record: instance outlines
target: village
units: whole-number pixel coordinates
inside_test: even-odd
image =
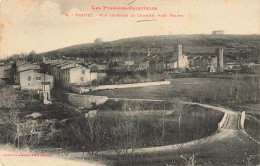
[[[207,56],[197,56],[190,58],[183,54],[183,49],[182,44],[179,44],[173,47],[174,52],[172,56],[168,57],[160,57],[156,54],[158,51],[156,47],[152,47],[148,48],[147,55],[143,60],[139,62],[132,60],[129,58],[124,60],[115,58],[108,60],[104,60],[102,59],[95,62],[85,62],[84,59],[80,58],[73,59],[68,57],[64,57],[61,59],[49,59],[42,55],[42,63],[34,63],[28,62],[19,57],[15,60],[6,63],[1,63],[0,68],[0,77],[4,82],[4,84],[10,84],[19,89],[36,90],[46,104],[51,102],[51,91],[53,88],[62,86],[64,88],[79,94],[93,90],[104,89],[113,89],[120,88],[119,84],[125,84],[110,80],[112,79],[106,75],[108,71],[141,71],[152,72],[175,73],[213,73],[236,72],[241,70],[241,65],[249,68],[258,65],[253,63],[247,64],[241,64],[229,62],[224,63],[224,51],[223,47],[215,48],[215,54]],[[136,84],[141,83],[137,81],[121,87],[121,88],[132,87]],[[143,81],[147,83],[134,86],[149,86],[150,82],[148,81]],[[104,79],[109,80],[111,81],[104,81]]]
[[[60,58],[54,58],[47,55],[34,55],[39,61],[31,61],[25,56],[15,57],[0,64],[1,87],[1,95],[8,99],[8,103],[0,103],[3,109],[7,110],[0,122],[4,126],[10,124],[14,127],[9,131],[1,129],[7,133],[3,139],[9,146],[21,149],[36,150],[40,153],[56,155],[84,161],[85,159],[117,162],[124,163],[120,156],[129,158],[132,163],[143,162],[143,157],[136,161],[133,157],[128,155],[128,151],[135,156],[142,155],[143,151],[151,152],[154,148],[161,152],[176,146],[175,151],[179,151],[179,144],[190,144],[194,139],[215,138],[214,131],[220,136],[224,135],[227,127],[237,132],[245,130],[257,139],[256,127],[249,128],[253,125],[244,125],[249,122],[245,118],[245,113],[235,112],[206,104],[220,104],[237,109],[235,104],[242,105],[246,103],[256,103],[258,99],[257,83],[258,79],[253,72],[258,70],[259,64],[225,60],[224,47],[215,47],[212,54],[191,56],[185,55],[185,45],[179,44],[172,46],[173,53],[169,56],[158,56],[159,50],[154,43],[147,51],[146,56],[139,60],[131,59],[130,55],[124,58],[114,57],[107,59],[97,59],[90,61],[77,57],[64,56]],[[216,142],[204,141],[193,146],[199,147],[205,144]],[[213,32],[213,35],[217,35],[223,32]],[[107,150],[113,151],[107,157]],[[8,119],[5,114],[13,115]],[[256,153],[253,147],[250,153]],[[149,159],[145,159],[146,163],[150,163]],[[244,83],[247,87],[241,88]]]
[[[213,166],[242,165],[251,166],[260,164],[260,49],[259,13],[260,0],[247,1],[183,0],[179,1],[163,0],[47,0],[0,0],[0,166],[48,166],[180,166]]]
[[[149,70],[154,71],[158,70],[171,71],[183,71],[181,72],[193,71],[220,72],[224,72],[223,55],[223,48],[216,48],[216,53],[214,57],[203,57],[199,56],[189,59],[182,52],[182,45],[179,43],[176,54],[166,60],[164,60],[151,52],[149,48],[147,55],[143,61],[138,64],[130,60],[118,61],[118,59],[112,60],[110,63],[105,61],[101,62],[93,63],[84,62],[84,60],[79,58],[75,60],[60,59],[50,60],[45,58],[44,56],[41,64],[32,64],[32,63],[20,60],[15,61],[8,64],[1,64],[0,69],[1,75],[1,79],[9,80],[9,82],[13,82],[14,85],[18,85],[22,89],[40,90],[43,93],[47,93],[48,99],[50,96],[48,91],[56,85],[60,85],[67,86],[72,84],[85,86],[88,85],[92,85],[93,80],[100,80],[106,76],[106,71],[110,68],[120,70]]]

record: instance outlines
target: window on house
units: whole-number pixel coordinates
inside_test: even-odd
[[[36,80],[41,80],[41,77],[36,77]]]
[[[84,77],[81,77],[81,81],[84,81]]]
[[[81,73],[84,74],[85,74],[85,70],[81,70]]]
[[[31,76],[28,76],[28,81],[31,81]]]

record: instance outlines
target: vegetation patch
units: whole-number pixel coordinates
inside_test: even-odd
[[[227,105],[231,107],[236,105],[253,104],[259,103],[259,90],[260,92],[259,85],[260,77],[256,76],[245,76],[241,75],[239,76],[235,76],[231,79],[203,78],[184,78],[172,79],[170,85],[152,86],[135,88],[131,88],[110,90],[97,91],[91,92],[88,94],[106,96],[114,98],[122,98],[145,99],[156,99],[169,100],[175,98],[185,98],[189,100],[202,103]]]
[[[158,115],[159,114],[144,115],[141,113],[134,115],[119,114],[115,111],[108,114],[104,114],[106,111],[99,113],[97,117],[91,118],[82,118],[82,116],[77,118],[71,118],[64,123],[57,123],[56,128],[61,131],[52,136],[52,144],[59,148],[68,147],[72,150],[77,150],[86,151],[93,154],[106,150],[112,150],[119,154],[129,154],[133,153],[135,148],[169,145],[178,143],[182,143],[208,136],[216,132],[218,122],[222,119],[223,113],[196,106],[183,106],[182,108],[178,107],[178,110],[173,111],[173,113],[169,115],[164,114]],[[49,141],[42,144],[47,145]]]
[[[255,139],[259,141],[260,141],[260,136],[259,129],[260,125],[259,123],[259,119],[255,118],[254,117],[249,115],[250,116],[247,116],[245,120],[245,125],[244,123],[246,133],[247,133]]]

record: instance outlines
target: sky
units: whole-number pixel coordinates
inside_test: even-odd
[[[214,30],[224,30],[226,34],[260,34],[260,0],[162,0],[1,0],[0,5],[0,58],[22,53],[28,53],[33,50],[37,53],[44,52],[68,46],[86,43],[92,43],[97,38],[102,38],[103,41],[111,41],[124,38],[143,36],[164,35],[189,34],[210,34]],[[102,6],[117,7],[156,7],[158,10],[126,10],[103,10]],[[100,17],[99,14],[122,14],[128,14],[129,17],[119,17],[115,18],[111,17]],[[79,17],[74,15],[83,13],[91,14],[95,17]],[[170,13],[183,15],[183,17],[168,17]],[[152,15],[156,16],[154,18],[148,17],[139,17],[142,15]],[[92,6],[97,7],[101,7],[101,10],[93,10]],[[162,14],[168,15],[164,18],[157,16]],[[141,20],[153,20],[151,21],[145,21],[137,22]],[[130,17],[131,15],[135,15],[135,17]]]

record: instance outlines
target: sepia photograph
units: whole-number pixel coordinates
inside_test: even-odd
[[[221,166],[244,165],[249,166],[260,165],[260,14],[260,0],[86,0],[0,0],[0,166],[170,166]]]

